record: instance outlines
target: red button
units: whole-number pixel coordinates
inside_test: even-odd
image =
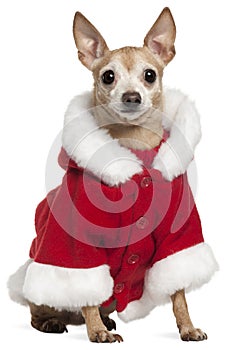
[[[115,285],[114,289],[114,293],[118,294],[122,292],[123,291],[125,286],[124,287],[124,283],[119,283]]]
[[[138,255],[135,254],[131,255],[128,259],[128,264],[131,264],[132,265],[138,262],[140,258]]]
[[[137,220],[136,225],[138,229],[143,229],[147,227],[148,225],[148,219],[144,217],[141,217]]]
[[[149,187],[152,181],[152,178],[149,176],[145,177],[143,177],[141,181],[141,186],[142,188],[146,188]]]

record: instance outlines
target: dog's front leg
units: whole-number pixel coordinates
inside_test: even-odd
[[[120,335],[109,332],[103,323],[100,315],[99,308],[96,306],[89,306],[87,307],[83,307],[82,309],[82,313],[86,323],[87,331],[90,341],[94,342],[103,343],[107,342],[111,343],[117,341],[122,343],[123,339]]]
[[[179,329],[180,335],[182,340],[187,341],[199,341],[207,339],[207,335],[200,329],[196,329],[193,325],[189,314],[184,290],[180,290],[175,293],[175,294],[171,296],[171,298],[173,305],[173,311],[176,318],[177,325]]]

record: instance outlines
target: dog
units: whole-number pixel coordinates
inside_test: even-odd
[[[196,288],[207,282],[218,268],[210,247],[204,243],[198,215],[188,184],[184,193],[181,180],[187,181],[184,174],[193,157],[195,147],[201,136],[199,116],[193,104],[181,92],[172,90],[164,91],[162,83],[163,70],[175,55],[176,27],[170,10],[165,8],[145,37],[143,47],[124,47],[111,52],[99,31],[79,12],[75,14],[73,30],[79,61],[92,72],[94,80],[93,92],[73,99],[66,113],[63,136],[63,150],[59,160],[69,172],[65,181],[70,185],[70,178],[80,169],[88,169],[87,189],[92,188],[92,196],[100,191],[92,175],[102,180],[104,191],[113,197],[122,188],[126,189],[132,178],[144,189],[150,189],[154,180],[171,190],[176,199],[183,190],[176,211],[174,199],[167,212],[175,216],[183,202],[182,212],[186,212],[186,203],[192,203],[184,221],[175,231],[182,240],[183,229],[188,230],[186,241],[164,253],[166,246],[173,236],[168,234],[162,239],[158,232],[153,239],[148,240],[152,231],[158,229],[153,227],[141,238],[131,242],[129,247],[123,242],[117,247],[113,246],[113,237],[109,236],[106,248],[100,232],[96,235],[100,241],[85,241],[87,252],[82,243],[72,241],[70,250],[82,254],[82,269],[73,256],[68,259],[66,253],[61,254],[70,245],[62,242],[68,223],[55,214],[55,203],[59,201],[58,207],[64,217],[68,212],[62,192],[62,187],[51,192],[37,208],[36,225],[38,236],[31,247],[31,259],[10,278],[9,287],[11,298],[29,306],[32,316],[31,325],[42,332],[64,333],[68,324],[86,324],[89,339],[93,342],[120,342],[124,339],[118,334],[112,332],[116,325],[109,315],[116,309],[125,321],[144,316],[156,305],[171,300],[181,339],[187,341],[199,341],[207,339],[206,332],[194,327],[189,315],[185,294],[185,290]],[[151,156],[152,150],[155,152],[150,170],[145,168],[142,160],[137,159],[141,153]],[[136,222],[136,230],[141,234],[149,225],[146,218],[142,216]],[[127,282],[121,282],[118,276],[124,273],[123,266],[126,257],[126,273],[132,272]],[[155,195],[158,201],[163,202],[157,194],[162,190],[158,187],[157,193],[149,192],[142,195],[144,206],[150,195]],[[50,207],[55,218],[47,229],[46,222],[50,220]],[[113,227],[111,223],[117,213],[109,215],[109,230]],[[148,215],[151,218],[158,209],[158,203]],[[99,212],[96,216],[95,223],[100,222],[103,214]],[[62,234],[57,229],[58,218],[61,222]],[[140,242],[146,242],[145,247],[138,251]],[[137,251],[127,257],[128,248]],[[104,262],[109,254],[110,266]],[[116,265],[121,258],[119,273]],[[163,142],[165,131],[169,134]],[[47,230],[52,235],[47,239]],[[85,216],[90,211],[86,207]],[[52,249],[51,257],[46,257]],[[193,228],[190,232],[188,226]]]

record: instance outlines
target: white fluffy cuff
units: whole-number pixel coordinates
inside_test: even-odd
[[[145,282],[145,287],[150,296],[151,299],[155,305],[166,303],[170,300],[170,296],[174,294],[177,290],[185,289],[187,292],[200,287],[209,281],[213,275],[218,269],[218,265],[211,249],[206,243],[201,243],[197,245],[181,251],[155,263],[148,273]]]
[[[23,287],[27,270],[29,266],[33,261],[32,259],[28,259],[22,266],[20,266],[18,270],[13,274],[9,277],[7,285],[10,297],[13,301],[23,305],[27,305],[28,303],[23,294]]]
[[[83,269],[64,268],[32,262],[27,269],[23,288],[23,294],[24,298],[38,305],[44,304],[57,309],[76,310],[84,306],[99,305],[108,299],[113,294],[113,280],[110,274],[110,270],[108,265],[104,265],[93,268]]]

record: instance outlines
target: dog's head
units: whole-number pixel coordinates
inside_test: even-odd
[[[162,77],[164,67],[171,61],[175,54],[174,42],[176,34],[176,30],[173,18],[169,9],[165,8],[149,31],[144,40],[144,46],[140,48],[132,47],[126,47],[112,51],[110,51],[104,39],[98,31],[81,13],[77,12],[75,16],[73,29],[75,42],[78,50],[78,56],[83,65],[93,72],[94,80],[94,99],[95,105],[103,105],[106,110],[107,114],[113,121],[128,124],[141,125],[145,119],[148,111],[153,107],[155,110],[161,108],[162,100]]]

